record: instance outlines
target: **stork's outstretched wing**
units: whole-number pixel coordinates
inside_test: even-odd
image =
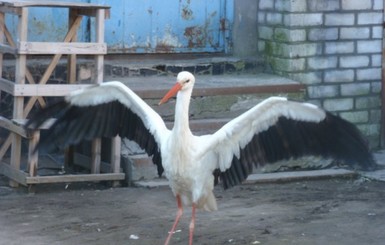
[[[218,160],[215,167],[220,170],[220,177],[225,189],[240,183],[251,173],[254,166],[263,165],[267,163],[273,163],[284,159],[295,158],[306,155],[316,155],[338,159],[343,161],[350,165],[356,165],[363,169],[373,168],[375,163],[365,141],[356,127],[352,124],[341,118],[310,104],[290,101],[279,97],[271,97],[228,123],[210,137],[204,151],[210,150],[215,152]]]
[[[120,82],[107,82],[96,86],[75,92],[61,101],[39,111],[27,122],[26,128],[37,128],[49,118],[56,118],[55,122],[48,131],[49,138],[42,138],[38,146],[50,149],[56,145],[63,147],[83,141],[103,137],[113,137],[117,135],[127,138],[134,141],[150,155],[157,166],[159,175],[164,171],[161,162],[160,146],[162,141],[169,132],[160,116],[138,96],[132,91]]]

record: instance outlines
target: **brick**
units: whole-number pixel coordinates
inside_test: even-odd
[[[377,39],[375,38],[381,39],[383,34],[383,27],[381,26],[376,26],[372,27],[372,38],[374,38]]]
[[[283,0],[276,0],[275,7],[276,10],[279,11],[301,12],[305,12],[307,9],[307,5],[306,1],[302,0],[289,0],[291,1]],[[273,0],[270,1],[274,2]]]
[[[271,40],[273,36],[273,28],[265,26],[260,26],[258,29],[259,38]]]
[[[360,25],[377,24],[381,24],[383,20],[383,13],[381,12],[369,12],[367,13],[358,13],[358,24]]]
[[[381,69],[382,68],[369,68],[367,69],[358,69],[356,72],[357,76],[357,80],[380,80],[382,76]]]
[[[353,53],[355,49],[354,42],[352,41],[341,41],[337,42],[326,42],[325,45],[325,53],[328,54],[340,54]]]
[[[289,74],[289,76],[290,78],[296,81],[298,81],[304,84],[310,85],[313,84],[318,84],[322,82],[322,72],[318,71],[315,71],[311,72],[293,73]]]
[[[355,17],[354,14],[350,13],[332,13],[328,14],[325,14],[325,25],[328,26],[349,26],[354,25],[355,21]]]
[[[265,46],[266,42],[267,41],[263,41],[259,40],[258,43],[258,51],[260,52],[264,52],[265,50],[266,44]]]
[[[274,7],[274,1],[268,0],[260,0],[259,3],[259,9],[263,9],[261,10],[268,9],[273,9]]]
[[[271,64],[274,70],[289,72],[303,71],[305,68],[306,60],[305,58],[291,59],[287,59],[274,57],[274,58],[271,59]]]
[[[342,27],[340,30],[340,38],[343,39],[365,39],[369,38],[370,32],[370,28],[368,27]]]
[[[352,110],[354,105],[354,103],[353,98],[343,98],[341,99],[328,99],[324,100],[323,107],[324,108],[329,111],[343,111]]]
[[[379,96],[367,96],[363,97],[360,97],[355,100],[355,107],[358,109],[362,109],[379,108],[381,105],[381,101]]]
[[[371,9],[372,7],[372,0],[342,0],[342,9],[345,10],[360,10]]]
[[[325,74],[324,81],[328,83],[343,82],[353,82],[354,80],[354,70],[350,69],[346,69],[348,70],[337,70],[325,71]]]
[[[360,53],[381,53],[382,51],[382,40],[370,40],[366,41],[358,41],[357,44],[357,52]]]
[[[377,94],[379,94],[382,90],[382,86],[381,81],[377,81],[379,82],[372,82],[371,85],[372,89],[371,87],[371,92]]]
[[[311,11],[335,11],[340,9],[339,1],[337,0],[321,0],[323,1],[317,0],[308,0],[308,9]]]
[[[370,93],[370,83],[351,83],[347,84],[342,84],[340,85],[341,93],[342,96],[353,96],[362,95],[366,95]]]
[[[375,55],[371,55],[371,66],[374,67],[381,67],[382,65],[382,55],[378,54],[373,54]]]
[[[336,68],[337,66],[337,57],[310,57],[312,58],[308,58],[308,65],[309,69],[321,69]]]
[[[356,55],[358,56],[348,56],[340,57],[340,67],[345,68],[350,68],[367,67],[369,64],[369,58],[370,57],[361,55],[362,56]]]
[[[320,55],[322,50],[318,47],[320,47],[320,45],[316,43],[304,43],[302,44],[291,44],[284,48],[284,52],[283,52],[285,57],[293,57],[291,58],[300,57],[305,57],[317,55]]]
[[[322,86],[308,86],[307,90],[309,98],[311,99],[337,97],[339,92],[339,89],[337,85],[324,85]]]
[[[316,28],[309,30],[308,38],[310,41],[327,40],[337,40],[338,38],[338,28]]]
[[[363,124],[361,125],[357,125],[358,129],[365,135],[367,136],[374,135],[378,136],[380,132],[380,128],[381,128],[379,124]],[[378,148],[378,143],[377,145]],[[376,141],[378,142],[378,140]]]
[[[369,118],[370,122],[380,122],[381,120],[381,110],[370,110],[370,116]]]
[[[305,41],[306,39],[306,31],[302,29],[294,29],[294,30],[283,28],[276,28],[274,32],[274,39],[278,41],[288,41],[292,42]]]
[[[343,118],[352,123],[367,123],[369,120],[369,112],[367,111],[354,111],[352,112],[341,112],[339,115]]]
[[[285,14],[284,17],[284,24],[290,26],[317,26],[323,24],[323,20],[322,15],[321,13],[305,13],[307,14],[301,13],[291,13],[289,14]]]
[[[262,11],[259,11],[258,14],[258,23],[260,24],[264,24],[266,23],[265,20],[266,13]]]
[[[271,13],[266,13],[266,23],[274,25],[281,24],[282,24],[282,14],[280,13],[273,12]]]

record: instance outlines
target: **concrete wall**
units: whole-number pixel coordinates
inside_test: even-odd
[[[307,96],[310,101],[338,114],[356,124],[369,139],[372,147],[378,147],[380,142],[380,120],[381,116],[380,105],[382,45],[383,0],[259,0],[258,7],[258,50],[265,58],[273,72],[296,80],[308,85]]]
[[[258,50],[257,46],[258,42],[256,42],[258,32],[257,23],[257,16],[258,2],[254,0],[234,0],[234,18],[232,38],[233,46],[233,55],[240,57],[248,57],[257,55]]]

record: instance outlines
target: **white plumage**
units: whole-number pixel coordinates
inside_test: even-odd
[[[57,121],[48,132],[49,137],[41,141],[40,146],[52,148],[53,141],[63,145],[73,144],[99,137],[112,137],[118,135],[136,141],[153,159],[158,168],[158,174],[165,173],[178,204],[178,211],[176,219],[165,244],[168,244],[182,214],[182,206],[192,206],[193,211],[190,227],[190,244],[192,244],[195,219],[195,209],[216,210],[217,206],[213,192],[214,182],[219,181],[227,188],[240,183],[251,173],[253,167],[292,157],[297,157],[308,154],[314,154],[344,160],[351,164],[357,164],[364,168],[373,167],[375,164],[362,137],[353,125],[311,104],[295,102],[279,97],[270,97],[238,117],[229,122],[212,135],[194,136],[189,127],[189,109],[190,99],[195,80],[194,76],[188,72],[180,72],[177,77],[177,83],[159,103],[164,103],[176,94],[175,120],[173,129],[169,130],[160,116],[131,90],[119,82],[107,82],[100,85],[73,93],[63,101],[44,109],[28,122],[27,127],[37,127],[48,118],[57,116]]]

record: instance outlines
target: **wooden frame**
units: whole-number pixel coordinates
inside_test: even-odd
[[[126,177],[120,170],[120,137],[115,137],[112,142],[112,151],[110,173],[101,173],[101,160],[100,154],[101,150],[101,139],[94,140],[92,144],[91,167],[91,174],[50,176],[37,176],[38,158],[38,152],[34,150],[39,140],[41,130],[24,130],[23,123],[36,102],[43,108],[46,104],[43,96],[64,96],[75,90],[91,86],[93,84],[76,84],[76,54],[91,55],[95,57],[95,71],[94,83],[98,84],[103,82],[104,55],[108,52],[104,40],[104,20],[109,17],[109,6],[85,3],[52,1],[23,1],[0,1],[0,75],[1,73],[4,53],[14,54],[16,58],[15,67],[15,81],[10,81],[0,77],[0,90],[10,94],[14,97],[13,114],[11,120],[0,116],[0,127],[10,131],[10,135],[0,148],[0,172],[10,178],[10,185],[15,187],[19,185],[30,185],[42,183],[73,182],[80,181],[122,180]],[[31,7],[69,8],[69,28],[63,42],[30,42],[27,37],[28,29],[28,10]],[[36,82],[26,66],[27,56],[35,54],[54,55],[40,81]],[[95,43],[89,43],[77,42],[77,31],[84,15],[95,18]],[[68,55],[68,84],[50,85],[46,83],[63,55]],[[16,43],[5,25],[5,14],[18,15],[18,36]],[[29,139],[28,168],[27,172],[20,170],[21,154],[21,141],[23,137]],[[11,148],[10,164],[1,161],[9,148]],[[24,97],[30,97],[26,102]]]

